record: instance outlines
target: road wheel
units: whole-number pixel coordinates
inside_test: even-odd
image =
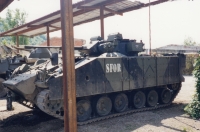
[[[77,118],[78,122],[84,121],[90,118],[91,116],[92,110],[90,101],[86,100],[81,100],[77,102]]]
[[[96,106],[96,111],[99,116],[105,116],[109,114],[112,108],[112,102],[110,98],[106,96],[104,96],[100,97],[97,101]]]
[[[151,90],[151,92],[150,90],[147,96],[147,102],[148,106],[152,107],[157,105],[158,101],[158,95],[156,91],[155,90]]]
[[[144,107],[146,102],[146,98],[145,94],[141,91],[139,91],[135,93],[133,97],[133,104],[135,108],[140,109],[138,108],[143,108]]]
[[[166,88],[162,90],[161,95],[161,102],[165,104],[169,103],[171,99],[172,95],[169,89]]]
[[[114,109],[118,112],[122,112],[126,110],[127,110],[128,106],[128,98],[126,94],[122,93],[118,94],[115,96],[113,104],[114,104]]]

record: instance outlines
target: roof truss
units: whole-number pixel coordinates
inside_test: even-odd
[[[133,1],[129,0],[85,0],[80,2],[73,4],[73,24],[74,26],[89,22],[103,18],[109,17],[115,15],[123,15],[123,13],[139,9],[151,5],[156,5],[170,0],[156,0],[150,3],[142,3],[138,1],[131,2]],[[9,36],[18,36],[22,35],[31,37],[47,33],[47,25],[48,27],[48,32],[53,32],[61,29],[61,17],[60,10],[59,10],[48,15],[18,27],[2,33],[0,33],[0,37]],[[103,11],[103,16],[100,16],[100,12],[101,8]]]

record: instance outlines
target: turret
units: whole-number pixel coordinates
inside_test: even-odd
[[[104,53],[112,53],[116,52],[127,56],[137,56],[139,52],[145,51],[143,47],[144,45],[142,41],[138,43],[136,40],[123,39],[122,34],[118,33],[116,34],[111,34],[109,35],[107,40],[103,40],[102,38],[98,36],[97,37],[93,37],[89,40],[91,40],[90,44],[83,45],[82,47],[75,47],[75,50],[79,50],[81,53],[81,55],[85,56],[89,55],[90,56],[98,56]]]

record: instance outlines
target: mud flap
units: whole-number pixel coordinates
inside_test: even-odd
[[[49,100],[56,100],[63,99],[63,94],[62,90],[63,92],[62,76],[58,76],[58,77],[53,78],[48,81],[47,84],[49,87],[50,92],[49,93]]]

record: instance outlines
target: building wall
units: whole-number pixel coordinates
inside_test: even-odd
[[[62,46],[62,38],[56,37],[52,38],[50,40],[50,45],[53,46]],[[81,46],[86,43],[86,41],[82,39],[78,39],[74,38],[74,46]],[[45,43],[40,44],[40,46],[47,46],[47,42],[43,42]]]

